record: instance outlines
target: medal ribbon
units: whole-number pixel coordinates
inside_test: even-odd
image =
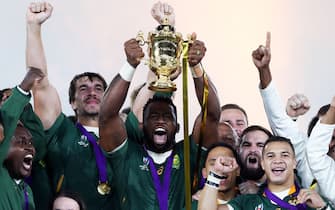
[[[154,162],[151,156],[149,155],[148,154],[150,169],[151,173],[154,184],[156,190],[156,194],[158,199],[159,207],[160,210],[168,210],[168,197],[170,182],[172,169],[173,161],[173,151],[169,157],[168,157],[165,169],[163,173],[163,182],[162,184],[158,175],[154,163]],[[147,152],[146,148],[144,148],[146,152]]]
[[[85,129],[80,123],[76,123],[77,128],[81,131],[81,133],[87,137],[87,139],[93,147],[94,152],[97,166],[99,175],[99,183],[107,183],[107,165],[105,156],[103,154],[101,149],[98,145],[96,141],[94,136]]]
[[[24,195],[25,201],[24,206],[24,210],[29,210],[29,204],[28,193],[26,188],[26,184],[24,182]]]
[[[265,195],[272,201],[274,202],[282,208],[288,209],[291,210],[305,210],[306,208],[306,204],[304,203],[305,204],[292,205],[285,201],[281,199],[274,194],[266,187],[264,191]],[[295,189],[296,189],[295,193],[291,194],[292,197],[296,197],[298,194],[300,190],[299,186],[296,183],[295,185]]]

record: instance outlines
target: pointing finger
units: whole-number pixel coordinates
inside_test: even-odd
[[[267,32],[266,37],[266,43],[265,47],[269,50],[270,50],[271,36],[271,33],[269,32]]]

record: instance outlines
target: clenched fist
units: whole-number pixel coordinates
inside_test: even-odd
[[[131,40],[126,41],[124,45],[124,47],[127,58],[128,63],[135,68],[139,65],[141,60],[144,56],[144,53],[138,42],[134,39],[129,39]]]
[[[27,11],[26,18],[28,24],[35,24],[40,25],[44,22],[51,16],[53,8],[52,5],[46,2],[34,2],[30,4]]]

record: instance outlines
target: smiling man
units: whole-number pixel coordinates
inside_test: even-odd
[[[50,182],[52,193],[55,194],[61,190],[65,190],[77,192],[90,210],[113,209],[112,195],[109,185],[112,181],[110,168],[107,160],[101,152],[98,143],[98,118],[100,106],[105,89],[107,85],[103,77],[91,71],[76,75],[71,81],[69,91],[69,101],[75,113],[75,123],[71,120],[62,112],[61,103],[57,90],[50,82],[47,76],[33,88],[34,105],[35,111],[41,120],[48,137],[46,141],[48,145],[45,157],[45,163],[48,170],[49,180],[44,180],[44,182]],[[49,75],[41,37],[42,24],[51,16],[53,10],[53,6],[46,2],[34,2],[29,5],[26,16],[27,26],[27,43],[26,56],[27,66],[35,66],[41,69],[45,75]],[[44,198],[50,200],[53,198]]]
[[[282,209],[332,209],[332,207],[328,205],[327,200],[323,199],[316,191],[308,189],[300,189],[298,184],[295,183],[294,169],[296,169],[297,163],[295,159],[295,155],[293,146],[290,140],[283,137],[273,136],[265,143],[262,156],[262,166],[265,172],[267,179],[267,184],[263,191],[256,194],[241,195],[232,200],[228,204],[222,205],[218,205],[215,201],[217,190],[206,183],[199,204],[199,210],[206,209],[206,210],[221,209],[235,209],[252,210],[259,209],[274,210],[279,208]],[[220,161],[216,161],[214,169],[212,172],[218,177],[222,177],[226,173],[230,172],[236,168],[236,163]],[[221,179],[221,178],[217,179],[218,183]]]

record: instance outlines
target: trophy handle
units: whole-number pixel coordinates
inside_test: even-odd
[[[144,34],[142,31],[139,31],[135,39],[139,44],[140,46],[144,46],[147,42],[148,44],[148,41],[145,41]]]

